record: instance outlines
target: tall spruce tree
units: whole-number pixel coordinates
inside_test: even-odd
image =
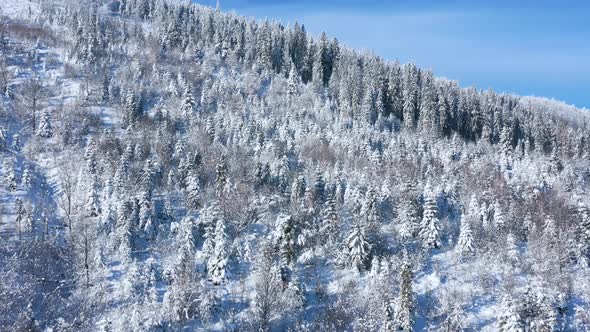
[[[209,258],[208,263],[207,271],[210,279],[214,285],[220,285],[225,281],[227,272],[229,243],[228,242],[228,236],[226,228],[226,224],[224,218],[220,217],[217,221],[215,228],[214,239],[215,244],[212,256]]]
[[[418,224],[417,209],[416,202],[410,197],[403,199],[398,209],[399,231],[400,236],[402,240],[406,241],[410,240],[414,238],[418,229]]]
[[[438,216],[437,217],[438,212],[436,196],[428,184],[426,191],[425,189],[424,198],[423,217],[420,225],[420,237],[421,237],[423,246],[428,249],[440,248],[440,228]]]
[[[360,224],[355,224],[345,241],[348,254],[348,261],[349,265],[356,268],[359,272],[359,273],[366,269],[367,267],[371,246],[368,241],[365,228]]]
[[[40,137],[45,138],[49,138],[53,136],[53,127],[52,127],[50,115],[48,111],[44,111],[42,115],[39,125],[38,131],[37,132]]]
[[[509,296],[505,296],[503,300],[499,309],[498,320],[498,331],[503,332],[520,332],[524,331],[522,326],[521,319],[518,309],[515,303]]]
[[[397,330],[404,331],[414,331],[415,315],[415,309],[416,305],[415,300],[415,296],[413,290],[413,279],[411,267],[406,257],[403,263],[400,276],[400,291],[396,306],[394,319]]]
[[[463,218],[461,221],[461,225],[459,238],[457,244],[457,249],[460,254],[464,256],[470,256],[475,253],[475,249],[473,243],[473,233],[468,219]]]

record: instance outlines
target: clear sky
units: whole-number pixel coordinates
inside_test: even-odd
[[[286,24],[298,21],[304,24],[309,32],[316,36],[324,30],[332,37],[336,37],[344,44],[353,48],[370,50],[387,59],[404,62],[413,61],[421,67],[433,69],[436,75],[458,80],[463,87],[473,85],[484,89],[490,87],[497,91],[554,98],[581,107],[590,108],[590,1],[585,0],[571,1],[525,1],[496,0],[492,1],[458,0],[387,1],[383,0],[274,0],[221,0],[222,9],[260,18],[276,19]],[[216,0],[196,0],[200,3],[214,5]]]

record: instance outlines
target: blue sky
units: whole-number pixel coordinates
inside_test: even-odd
[[[438,75],[458,80],[463,87],[473,85],[484,89],[490,87],[497,91],[554,98],[581,107],[590,108],[590,1],[519,1],[497,0],[493,1],[441,0],[404,1],[348,0],[302,0],[298,1],[242,0],[221,0],[222,10],[234,10],[240,14],[262,18],[275,19],[287,24],[296,20],[304,24],[310,33],[317,35],[323,31],[350,47],[369,50],[387,59],[404,62],[413,61],[423,68],[431,68]],[[196,2],[214,5],[216,0],[201,0]]]

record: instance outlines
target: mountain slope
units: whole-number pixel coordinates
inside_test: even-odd
[[[194,4],[166,0],[88,1],[47,0],[25,3],[11,0],[0,3],[2,14],[0,60],[2,186],[0,190],[0,324],[2,330],[109,331],[228,330],[480,330],[583,330],[590,327],[589,300],[590,214],[587,207],[590,172],[590,134],[586,128],[587,112],[553,101],[459,88],[459,83],[437,78],[412,64],[393,63],[346,48],[324,35],[315,41],[302,27],[255,21]],[[25,168],[35,181],[26,181]]]

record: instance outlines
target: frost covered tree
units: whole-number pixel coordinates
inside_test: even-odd
[[[23,171],[21,180],[22,184],[25,189],[30,190],[33,186],[34,182],[33,179],[33,175],[31,171],[30,167],[25,167],[24,171]]]
[[[5,89],[4,95],[6,99],[12,100],[14,97],[15,96],[13,88],[11,84],[8,84]]]
[[[7,189],[11,191],[16,191],[17,187],[18,187],[16,174],[14,166],[14,162],[11,162],[8,158],[4,161],[3,165],[4,177],[4,182]]]
[[[473,243],[473,233],[469,221],[465,219],[461,219],[461,225],[459,238],[457,244],[457,249],[460,254],[464,256],[470,256],[475,253],[475,249]]]
[[[201,192],[201,187],[199,181],[199,179],[194,172],[191,171],[187,177],[186,191],[185,189],[186,195],[187,207],[191,209],[198,209],[201,204],[200,198]]]
[[[367,89],[362,104],[363,119],[370,125],[374,124],[377,118],[377,110],[374,102],[373,93],[371,89]]]
[[[29,111],[31,116],[30,116],[32,131],[34,134],[37,130],[37,113],[41,110],[44,103],[46,99],[47,91],[42,80],[37,76],[35,75],[30,78],[26,80],[21,90],[21,94],[19,100],[28,113]]]
[[[217,221],[215,228],[214,239],[214,249],[212,255],[209,259],[207,265],[207,271],[210,279],[214,285],[220,285],[225,281],[227,272],[228,259],[229,241],[224,218],[220,217]]]
[[[550,217],[549,217],[545,219],[543,227],[543,236],[550,242],[551,242],[556,239],[557,235],[558,235],[558,231],[556,223],[554,219]]]
[[[494,210],[493,218],[495,226],[499,229],[500,229],[504,228],[505,224],[506,223],[504,214],[502,210],[502,208],[498,201],[494,203],[493,212]]]
[[[470,199],[466,215],[470,218],[472,222],[479,224],[481,221],[481,212],[479,203],[477,198],[475,194],[473,194]]]
[[[6,148],[8,144],[7,143],[7,138],[5,129],[1,126],[0,127],[0,149],[2,149]]]
[[[258,260],[255,281],[255,295],[253,303],[253,309],[255,316],[255,323],[259,331],[266,331],[270,330],[270,325],[274,315],[280,310],[279,306],[281,301],[280,295],[281,289],[281,284],[279,274],[273,262],[272,249],[267,246],[263,246],[262,251]]]
[[[418,221],[415,201],[411,199],[404,199],[400,204],[398,211],[398,218],[400,226],[399,229],[399,233],[402,240],[407,241],[414,238],[418,229]]]
[[[578,215],[579,221],[577,229],[578,234],[579,238],[580,247],[583,254],[587,255],[590,260],[590,210],[582,203],[578,203]]]
[[[366,194],[363,208],[366,219],[368,225],[377,225],[380,221],[379,204],[376,192],[373,188],[369,188]]]
[[[88,196],[86,206],[88,212],[90,217],[96,217],[100,215],[100,203],[98,183],[97,183],[96,179],[92,179],[89,188]]]
[[[289,70],[288,89],[289,100],[291,103],[294,99],[298,91],[299,85],[299,76],[294,65],[291,65],[290,72]]]
[[[505,168],[510,169],[513,161],[513,152],[512,139],[509,127],[504,127],[501,132],[500,141],[501,151],[502,163],[502,167]]]
[[[15,208],[16,212],[15,219],[15,227],[17,231],[18,239],[21,240],[22,238],[22,234],[25,228],[25,220],[27,213],[26,209],[25,209],[23,200],[21,198],[17,198],[15,201]]]
[[[261,27],[257,50],[258,62],[264,70],[270,70],[272,66],[273,61],[272,56],[273,51],[272,48],[272,40],[270,23],[266,20]]]
[[[137,98],[134,92],[128,91],[125,98],[125,102],[123,110],[122,123],[123,128],[126,129],[131,126],[135,124],[137,120],[139,111],[139,107]]]
[[[154,239],[158,230],[158,226],[157,219],[154,212],[154,206],[151,193],[148,191],[144,191],[141,195],[139,201],[139,207],[140,211],[139,216],[139,224],[142,231],[144,232],[146,239],[150,240]]]
[[[506,253],[509,263],[510,261],[513,265],[517,263],[519,259],[519,254],[518,249],[515,238],[512,234],[509,234],[506,239]]]
[[[106,72],[103,76],[101,84],[101,101],[104,103],[108,103],[110,99],[111,95],[111,88],[110,90],[111,81],[108,74]]]
[[[180,256],[174,270],[171,284],[164,295],[162,306],[162,310],[165,318],[172,322],[184,322],[198,317],[199,294],[205,293],[193,269],[193,258],[185,251],[181,251]]]
[[[424,247],[429,249],[440,248],[440,243],[439,237],[440,229],[439,221],[437,216],[438,212],[436,197],[430,188],[428,186],[424,196],[423,217],[420,226],[420,235]]]
[[[371,248],[370,244],[368,241],[365,229],[361,224],[358,224],[353,226],[353,227],[345,242],[347,250],[348,260],[348,265],[354,267],[360,272],[366,269],[367,266]]]
[[[509,296],[505,296],[503,299],[498,313],[497,324],[498,331],[503,332],[519,332],[524,331],[522,326],[521,319],[518,309],[515,303]]]
[[[397,330],[408,331],[414,331],[415,315],[415,298],[413,290],[412,272],[409,263],[405,261],[402,267],[400,277],[400,292],[396,304],[394,320]]]
[[[424,75],[422,84],[423,90],[421,97],[419,109],[420,116],[418,124],[418,128],[425,133],[429,135],[435,134],[439,128],[437,118],[438,114],[437,95],[434,79],[432,72],[428,71]]]
[[[180,245],[180,250],[190,254],[194,254],[196,246],[195,233],[195,220],[191,217],[187,216],[180,221],[178,225],[177,235],[177,241]]]
[[[290,168],[289,161],[287,156],[283,156],[278,163],[276,167],[276,182],[278,187],[284,194],[288,194],[288,189],[290,182]]]
[[[289,215],[282,215],[277,218],[278,235],[278,239],[279,251],[281,259],[281,264],[286,266],[291,264],[295,257],[295,225],[293,217]]]
[[[254,173],[254,181],[257,187],[259,188],[269,183],[270,179],[270,166],[267,162],[266,164],[261,163],[257,163]]]
[[[563,165],[559,157],[559,152],[557,147],[554,147],[551,152],[551,153],[549,161],[549,172],[554,175],[558,175],[559,173],[563,171]]]
[[[405,128],[411,129],[415,127],[419,103],[418,97],[419,97],[418,83],[419,77],[419,72],[417,68],[414,64],[409,64],[404,66],[403,100],[404,100],[402,117]]]
[[[45,138],[49,138],[53,136],[53,127],[52,127],[50,115],[48,111],[44,111],[40,120],[39,127],[37,131],[37,134],[41,137]]]
[[[136,235],[136,220],[134,220],[134,201],[122,201],[119,205],[117,212],[117,231],[119,247],[119,252],[126,257],[135,249]]]
[[[337,211],[336,204],[334,199],[331,195],[326,202],[324,209],[322,213],[322,224],[320,230],[333,245],[338,238],[338,235],[340,231],[340,219]]]
[[[193,113],[196,109],[196,105],[194,97],[192,91],[192,87],[188,86],[185,90],[181,107],[181,111],[183,115],[186,119],[190,119],[190,118],[193,114]]]
[[[292,204],[298,205],[301,204],[306,192],[307,188],[306,179],[302,176],[298,176],[293,182],[293,183],[291,187],[291,200]]]
[[[221,198],[226,191],[228,183],[228,177],[227,179],[228,173],[227,164],[225,156],[222,156],[220,161],[216,167],[216,176],[215,181],[216,195]]]
[[[554,331],[559,330],[558,313],[559,309],[555,307],[555,305],[549,296],[541,293],[533,294],[527,292],[527,295],[533,299],[529,299],[524,303],[525,307],[525,310],[521,310],[521,317],[524,318],[525,323],[523,324],[524,330],[537,331]]]
[[[216,228],[218,221],[224,218],[217,202],[213,202],[212,204],[206,207],[201,210],[201,218],[204,230],[204,241],[202,247],[202,254],[204,258],[208,261],[210,257],[214,256],[216,244],[215,242],[216,232]]]
[[[317,172],[316,178],[315,180],[313,189],[314,189],[313,193],[314,201],[320,206],[324,203],[326,195],[325,188],[326,185],[323,176],[321,172]]]
[[[146,160],[142,170],[141,179],[141,184],[143,188],[150,196],[154,188],[159,177],[158,164],[150,159]]]
[[[21,139],[19,134],[14,134],[12,137],[12,142],[11,147],[16,151],[20,151],[22,146],[21,145]]]

